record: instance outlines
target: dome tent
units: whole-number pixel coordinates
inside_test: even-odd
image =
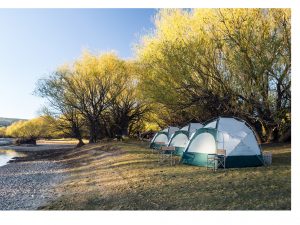
[[[167,146],[169,141],[169,140],[174,133],[176,131],[180,129],[178,127],[169,127],[156,133],[152,140],[151,140],[150,144],[150,148],[158,148],[162,146]],[[165,144],[162,144],[163,143]]]
[[[219,117],[208,122],[203,128],[197,130],[189,142],[187,147],[182,157],[182,162],[188,164],[200,166],[207,166],[207,155],[216,153],[217,149],[222,149],[226,150],[226,168],[238,167],[263,166],[263,159],[261,150],[254,132],[250,126],[244,121],[238,118],[232,117]]]
[[[192,135],[197,130],[204,126],[200,123],[189,123],[188,125],[175,132],[172,136],[168,144],[168,146],[174,146],[175,148],[175,154],[181,156],[182,156],[183,153],[188,143],[188,142]]]

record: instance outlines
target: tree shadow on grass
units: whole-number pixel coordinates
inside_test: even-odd
[[[290,166],[291,164],[291,154],[290,152],[287,152],[283,153],[273,154],[272,160],[272,164],[277,165],[281,165]]]

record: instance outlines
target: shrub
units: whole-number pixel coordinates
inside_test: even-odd
[[[6,128],[4,127],[0,127],[0,138],[2,138],[6,136]]]

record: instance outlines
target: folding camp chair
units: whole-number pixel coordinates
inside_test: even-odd
[[[217,149],[216,154],[208,154],[207,157],[207,169],[213,169],[215,172],[218,168],[222,168],[225,169],[226,167],[226,150],[224,149]]]
[[[154,153],[159,152],[159,151],[161,147],[161,145],[165,145],[165,142],[157,142],[153,143],[155,144],[153,149],[152,150],[153,155]]]
[[[225,169],[226,167],[226,150],[224,149],[217,149],[218,163],[218,164],[217,168],[221,168]]]
[[[206,168],[208,169],[211,169],[216,170],[217,165],[216,161],[217,163],[217,155],[215,154],[208,154],[207,157],[207,162],[206,166],[207,164]]]
[[[272,153],[270,152],[264,152],[263,155],[263,162],[264,166],[270,166],[272,163]]]
[[[175,147],[173,146],[162,146],[159,150],[158,164],[159,163],[160,163],[164,161],[165,159],[169,159],[171,167],[173,165],[175,165],[175,157],[174,159]]]

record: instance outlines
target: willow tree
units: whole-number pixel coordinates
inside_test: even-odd
[[[100,139],[106,137],[113,137],[116,135],[127,135],[129,126],[140,120],[147,111],[147,107],[137,95],[137,77],[134,63],[128,62],[119,58],[113,53],[107,53],[99,55],[95,55],[85,52],[81,57],[73,63],[60,69],[42,82],[38,89],[42,97],[47,97],[53,108],[57,110],[59,117],[58,121],[65,121],[70,123],[60,123],[66,127],[69,125],[75,136],[81,140],[81,126],[87,127],[90,144]]]
[[[84,120],[80,113],[78,109],[73,107],[70,103],[71,99],[65,96],[69,96],[68,91],[65,86],[65,82],[64,77],[67,77],[68,69],[65,67],[61,67],[54,73],[50,76],[39,80],[36,87],[35,94],[39,96],[47,99],[48,103],[47,107],[43,108],[43,112],[51,122],[53,128],[53,132],[58,132],[69,137],[78,139],[78,147],[84,145],[82,138],[82,131],[84,124]],[[75,101],[73,99],[73,104]]]
[[[143,120],[145,116],[151,109],[143,99],[139,92],[138,85],[138,76],[140,72],[138,65],[133,62],[129,62],[125,62],[126,77],[125,86],[124,90],[113,100],[108,112],[112,121],[111,120],[112,130],[117,135],[126,136],[130,133],[138,132],[139,128],[138,124]]]
[[[102,119],[103,119],[102,115],[111,105],[116,98],[124,90],[126,82],[126,70],[124,69],[125,65],[123,61],[118,58],[115,54],[111,53],[104,54],[97,56],[86,52],[82,57],[74,62],[65,73],[59,75],[62,81],[65,92],[64,97],[64,103],[73,109],[78,110],[83,117],[87,124],[89,132],[89,139],[90,143],[96,142],[100,135],[103,135],[103,129],[101,129]]]
[[[155,24],[155,30],[150,34],[143,37],[137,51],[139,59],[145,70],[141,80],[144,91],[146,97],[166,108],[174,114],[186,116],[186,120],[193,118],[200,120],[205,120],[213,116],[226,114],[240,116],[248,120],[260,122],[265,137],[269,140],[274,130],[274,126],[281,126],[281,121],[288,122],[286,118],[290,111],[290,10],[276,9],[271,10],[261,9],[197,9],[192,11],[182,10],[162,10],[156,15]]]
[[[38,117],[33,119],[24,121],[18,121],[12,124],[6,128],[6,135],[9,136],[18,138],[31,139],[35,141],[39,138],[47,138],[51,137],[51,124],[50,124],[48,119],[44,117]]]
[[[6,136],[6,127],[0,127],[0,137],[3,138]]]
[[[280,9],[260,9],[230,10],[217,10],[217,16],[220,26],[215,31],[220,33],[218,38],[225,56],[224,59],[232,78],[233,84],[231,87],[243,110],[239,107],[236,109],[243,113],[244,116],[256,119],[260,124],[263,134],[268,141],[273,138],[277,139],[279,130],[290,123],[291,91],[290,93],[291,77],[291,42],[290,33],[291,29],[290,16],[290,10]]]
[[[194,14],[181,10],[162,10],[156,17],[156,29],[154,33],[143,38],[141,45],[138,49],[138,55],[140,60],[146,71],[142,80],[145,97],[149,97],[155,102],[162,105],[168,111],[172,113],[171,118],[183,117],[177,123],[181,123],[185,120],[195,119],[204,120],[216,115],[216,108],[221,108],[220,104],[225,101],[222,94],[226,89],[224,78],[218,66],[219,61],[216,56],[219,52],[216,45],[210,37],[211,33],[204,28],[208,25],[205,16],[211,11],[205,11],[200,15],[204,18],[191,18]]]

